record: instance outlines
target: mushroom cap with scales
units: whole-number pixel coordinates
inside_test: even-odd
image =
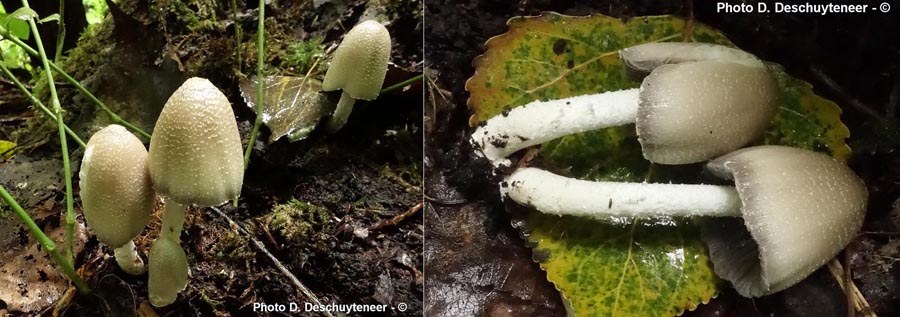
[[[144,229],[155,206],[155,194],[148,169],[148,153],[141,141],[123,127],[118,125],[109,125],[92,135],[86,146],[79,174],[80,195],[86,221],[100,241],[114,247],[120,247],[127,244]]]
[[[741,213],[745,230],[739,230],[726,219],[709,219],[704,234],[716,274],[731,282],[742,296],[757,297],[778,292],[797,283],[822,266],[846,246],[860,228],[865,215],[867,192],[865,185],[846,165],[824,154],[782,146],[757,146],[736,151],[707,163],[708,169],[717,176],[733,180],[742,202]]]
[[[243,181],[243,162],[241,141],[233,111],[229,102],[222,92],[206,79],[194,77],[189,79],[178,88],[167,101],[156,124],[150,144],[150,171],[155,189],[162,195],[182,204],[196,204],[202,206],[217,205],[238,195]]]
[[[349,31],[335,52],[333,59],[322,84],[322,91],[330,91],[342,89],[354,99],[371,100],[375,99],[379,94],[384,81],[387,69],[387,64],[390,58],[391,44],[390,36],[386,28],[375,20],[369,20],[358,24]]]

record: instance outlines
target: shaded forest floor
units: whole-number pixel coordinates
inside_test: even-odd
[[[371,102],[359,102],[344,129],[332,136],[316,130],[308,139],[291,143],[284,139],[268,144],[268,130],[263,126],[248,168],[238,206],[225,205],[219,209],[252,234],[325,304],[388,304],[388,316],[420,316],[423,289],[422,254],[424,231],[421,209],[422,171],[422,84],[417,83],[385,94]],[[168,1],[125,0],[109,9],[112,17],[86,31],[75,47],[67,51],[62,66],[123,118],[149,131],[167,98],[187,77],[208,77],[232,101],[243,142],[247,142],[254,118],[238,87],[245,74],[255,74],[257,2],[237,1],[237,20],[227,1],[196,0]],[[110,256],[112,250],[88,234],[81,235],[76,265],[95,290],[94,295],[62,298],[63,316],[101,315],[106,316],[180,316],[281,316],[285,314],[253,312],[252,303],[302,304],[308,301],[276,267],[227,221],[207,208],[189,210],[182,239],[191,268],[190,283],[172,306],[148,309],[146,275],[131,277],[120,270]],[[315,2],[271,2],[266,9],[266,75],[324,76],[323,56],[356,22],[374,17],[387,22],[394,46],[385,87],[415,76],[421,70],[421,1],[386,2],[349,0]],[[0,162],[0,181],[48,232],[56,232],[65,206],[59,149],[54,127],[42,114],[31,111],[28,102],[8,81],[0,82],[0,139],[18,143],[15,155]],[[15,293],[13,302],[0,302],[0,314],[22,315],[15,307],[28,306],[27,315],[48,315],[64,289],[59,288],[63,280],[41,252],[34,252],[35,244],[14,214],[0,212],[0,266],[15,268],[3,273]],[[70,85],[61,84],[60,93],[68,124],[86,141],[90,133],[111,122]],[[156,237],[160,220],[158,210],[147,230],[135,241],[144,254]],[[73,166],[78,166],[83,151],[71,144]],[[239,45],[235,45],[235,24],[244,30]],[[40,97],[47,82],[33,82]],[[16,73],[27,82],[31,75],[26,72]],[[327,96],[336,103],[340,93]]]

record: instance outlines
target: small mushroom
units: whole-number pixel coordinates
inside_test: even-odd
[[[510,110],[488,120],[472,134],[472,143],[496,166],[512,164],[506,157],[523,148],[543,143],[566,135],[631,123],[635,123],[638,136],[645,158],[653,162],[663,164],[686,164],[704,161],[739,148],[760,137],[774,115],[777,86],[763,63],[748,53],[715,45],[692,43],[656,43],[683,48],[669,50],[674,56],[660,55],[653,46],[643,45],[623,50],[622,56],[626,64],[652,70],[639,88],[547,101],[537,101]],[[738,51],[729,54],[717,53],[723,50],[727,52]],[[654,54],[640,53],[652,49]],[[685,61],[677,64],[664,63]]]
[[[148,169],[148,153],[141,141],[123,127],[118,125],[110,125],[100,130],[91,137],[86,147],[79,174],[80,195],[85,219],[100,241],[115,248],[114,254],[118,264],[127,274],[138,275],[144,272],[144,264],[137,252],[132,239],[138,235],[148,223],[155,204],[155,197]]]
[[[155,189],[166,198],[166,207],[159,239],[152,245],[149,260],[149,297],[153,306],[165,306],[174,302],[178,294],[187,284],[188,269],[186,257],[180,246],[180,234],[183,222],[185,205],[212,206],[226,201],[238,195],[243,181],[243,165],[240,138],[233,112],[227,98],[208,80],[194,77],[188,80],[174,92],[165,105],[158,120],[151,140],[149,153],[151,178]]]
[[[372,100],[376,98],[380,92],[387,69],[387,64],[390,58],[391,44],[390,35],[384,26],[372,19],[358,24],[349,31],[335,52],[333,60],[327,71],[322,86],[323,91],[343,90],[340,100],[332,116],[326,124],[326,129],[332,133],[339,131],[346,122],[357,99]]]
[[[521,204],[529,205],[545,213],[583,216],[610,220],[616,217],[643,218],[680,216],[741,217],[747,234],[742,235],[726,217],[723,225],[713,221],[704,235],[716,273],[721,277],[732,282],[739,293],[750,298],[775,293],[799,282],[825,263],[846,246],[861,226],[865,213],[867,194],[866,186],[847,166],[828,156],[810,151],[781,146],[757,146],[736,151],[709,162],[707,167],[714,175],[734,180],[735,186],[594,182],[567,178],[534,168],[523,168],[514,172],[506,179],[507,187],[503,188],[504,195]]]

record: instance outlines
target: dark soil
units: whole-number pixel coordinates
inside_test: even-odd
[[[900,96],[900,20],[896,13],[854,15],[716,14],[715,2],[667,1],[509,1],[477,0],[455,1],[437,0],[426,3],[426,64],[436,87],[429,87],[426,97],[426,194],[430,203],[425,212],[430,225],[425,255],[429,282],[426,288],[425,310],[429,316],[565,316],[565,310],[557,292],[531,258],[531,251],[510,223],[510,217],[497,200],[496,181],[487,178],[488,167],[473,161],[466,140],[469,132],[464,83],[474,72],[470,62],[485,49],[483,44],[488,38],[506,32],[505,22],[512,17],[554,11],[570,15],[604,14],[625,19],[635,16],[669,14],[695,18],[722,31],[738,46],[767,60],[783,64],[790,74],[814,84],[816,93],[837,102],[844,110],[843,120],[853,133],[848,143],[856,150],[850,165],[865,179],[871,195],[865,228],[846,251],[854,281],[879,317],[900,315],[900,268],[896,240],[900,233],[900,158],[895,151],[900,140],[896,113]],[[728,288],[710,303],[684,315],[688,316],[847,316],[845,297],[826,270],[820,270],[809,279],[781,293],[753,300],[742,298]]]
[[[415,209],[399,222],[373,227],[407,212],[422,201],[422,85],[418,83],[386,94],[371,102],[359,102],[344,129],[331,136],[316,130],[308,139],[292,143],[283,139],[267,145],[268,131],[263,127],[253,152],[238,207],[228,204],[219,208],[258,240],[325,304],[388,304],[388,313],[362,315],[421,316],[423,295],[422,248],[424,238],[423,213]],[[239,94],[238,83],[245,73],[255,73],[256,49],[257,2],[238,0],[238,21],[233,21],[229,1],[161,1],[127,0],[110,8],[113,18],[83,36],[76,47],[69,51],[63,67],[127,120],[149,130],[169,94],[190,76],[207,77],[227,95],[233,104],[242,138],[246,144],[255,117]],[[191,281],[173,305],[153,310],[161,316],[272,316],[297,315],[291,312],[253,312],[253,303],[284,304],[309,302],[275,266],[241,234],[209,208],[189,210],[182,239],[191,267]],[[266,7],[266,74],[296,74],[301,71],[285,64],[289,43],[321,37],[323,49],[341,40],[343,33],[368,13],[387,17],[393,41],[392,61],[385,87],[407,79],[421,71],[422,45],[421,1],[347,1],[324,1],[319,7],[305,1],[274,1]],[[91,238],[75,264],[95,290],[93,296],[76,296],[64,304],[66,316],[133,316],[135,307],[148,308],[146,275],[132,277],[122,272],[108,255],[112,250]],[[25,161],[59,160],[55,131],[46,118],[29,110],[28,103],[10,84],[0,82],[0,139],[18,141],[20,147],[16,157],[0,165],[14,171]],[[110,122],[70,85],[61,85],[60,92],[70,126],[86,140],[89,132]],[[160,218],[154,217],[148,230],[136,240],[140,251],[146,253],[157,232]],[[54,201],[58,213],[63,205],[62,183],[41,192]],[[242,25],[241,61],[235,60],[235,24]],[[7,188],[15,188],[13,175],[3,174],[0,181]],[[57,226],[59,222],[51,217],[40,225]],[[74,167],[81,158],[80,149],[72,157]],[[312,76],[323,77],[322,66]],[[45,82],[37,81],[39,94]],[[0,300],[0,316],[6,306]],[[43,199],[25,207],[30,210]]]

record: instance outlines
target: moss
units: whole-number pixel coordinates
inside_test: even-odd
[[[299,245],[312,244],[317,241],[325,239],[329,233],[333,231],[333,224],[331,220],[333,213],[325,208],[292,199],[292,200],[285,204],[276,205],[273,209],[271,213],[264,217],[265,222],[272,233],[277,235],[286,245]]]
[[[233,230],[221,230],[221,234],[218,238],[218,243],[214,244],[211,253],[215,255],[216,258],[239,262],[244,262],[250,260],[255,256],[255,252],[251,248],[249,242],[245,237]]]
[[[325,53],[322,43],[323,37],[315,37],[308,40],[289,43],[282,59],[280,67],[283,69],[290,69],[292,73],[306,74],[316,61],[317,58],[324,57]],[[323,69],[324,63],[319,62],[314,73],[318,72]]]

